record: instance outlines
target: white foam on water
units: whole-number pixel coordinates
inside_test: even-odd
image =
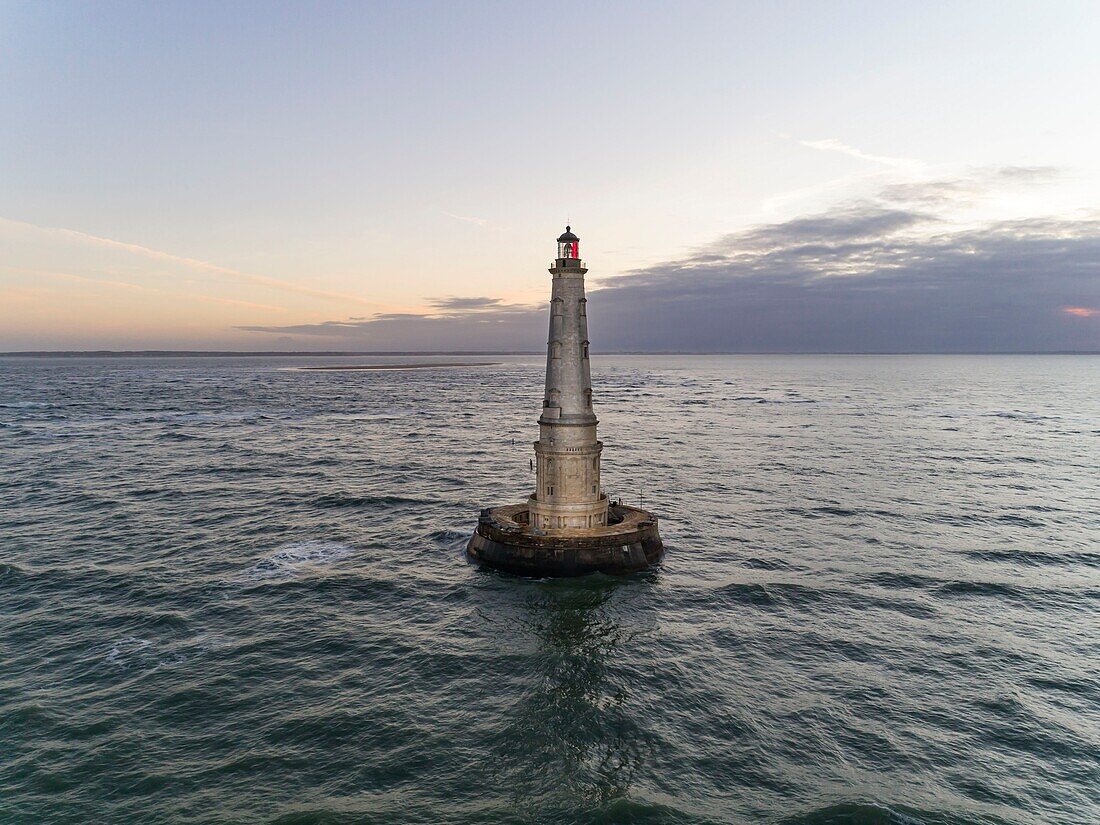
[[[111,663],[121,665],[128,665],[135,655],[139,654],[151,645],[151,641],[132,636],[128,636],[116,642],[106,654],[106,660]]]
[[[243,574],[244,579],[253,581],[295,578],[311,570],[322,567],[346,558],[355,552],[354,548],[341,543],[321,540],[306,540],[282,545],[256,563]]]

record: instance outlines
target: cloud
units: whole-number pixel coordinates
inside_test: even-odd
[[[467,311],[492,308],[498,306],[502,303],[502,299],[485,297],[448,297],[429,300],[430,305],[443,310],[458,310]]]
[[[327,337],[349,337],[377,322],[376,318],[365,321],[328,321],[317,323],[308,323],[277,326],[253,325],[243,325],[236,328],[246,331],[274,333],[299,334]],[[377,316],[381,318],[410,319],[421,317],[416,315]]]
[[[726,236],[720,244],[729,255],[744,249],[755,253],[796,245],[854,242],[870,238],[880,238],[929,220],[930,216],[917,212],[861,204],[838,209],[832,212],[790,220]]]
[[[1014,166],[974,169],[965,174],[946,179],[934,179],[889,184],[882,187],[878,194],[880,200],[897,204],[918,205],[929,208],[936,207],[968,205],[978,200],[994,197],[1006,187],[1017,188],[1041,185],[1053,181],[1059,174],[1057,168],[1044,166],[1018,167]]]
[[[486,219],[470,216],[463,216],[444,211],[442,214],[453,219],[483,227],[488,227],[490,222]]]
[[[241,330],[261,333],[305,335],[327,340],[339,339],[342,346],[355,349],[457,351],[537,351],[545,346],[547,308],[504,303],[500,298],[439,298],[433,304],[446,311],[382,313],[365,318],[307,324],[239,326]]]
[[[1100,336],[1094,324],[1080,324],[1100,307],[1100,213],[1071,219],[1054,216],[960,225],[948,219],[955,196],[980,198],[1002,186],[1031,186],[1053,176],[1053,169],[1011,167],[916,183],[887,185],[866,200],[841,204],[822,212],[726,234],[692,255],[608,279],[588,294],[593,345],[604,351],[882,352],[1029,351],[1100,350]],[[491,298],[444,298],[433,303],[433,312],[372,316],[369,320],[283,327],[249,327],[256,331],[344,337],[349,346],[385,349],[543,349],[547,323],[545,307],[513,306]]]
[[[660,265],[616,280],[610,289],[592,294],[589,304],[593,319],[613,308],[610,332],[617,348],[687,350],[779,351],[994,351],[1100,349],[1100,340],[1062,323],[1064,306],[1094,305],[1100,298],[1100,219],[1076,221],[1041,220],[1008,222],[962,231],[908,237],[892,230],[856,240],[802,241],[792,227],[778,227],[774,233],[788,241],[756,252],[733,252],[721,260]],[[904,225],[910,230],[921,224],[916,216]]]
[[[902,168],[906,167],[913,168],[920,166],[919,162],[911,159],[890,157],[867,153],[843,143],[837,139],[830,138],[819,140],[799,140],[798,144],[821,151],[841,153],[859,159],[896,168]]]

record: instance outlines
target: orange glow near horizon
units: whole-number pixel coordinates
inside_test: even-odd
[[[1067,314],[1087,318],[1100,315],[1100,309],[1084,307],[1066,307],[1062,310]]]

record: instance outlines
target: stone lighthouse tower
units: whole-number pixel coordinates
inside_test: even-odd
[[[483,509],[477,528],[466,547],[470,559],[510,572],[539,576],[574,576],[593,572],[622,573],[643,569],[660,560],[664,552],[655,515],[636,507],[609,503],[600,483],[600,460],[603,447],[596,434],[598,422],[593,410],[587,304],[583,280],[587,269],[579,254],[579,239],[569,227],[557,240],[557,255],[549,271],[552,277],[545,383],[539,425],[539,438],[534,444],[537,466],[535,491],[524,504]]]
[[[537,465],[537,487],[529,501],[530,523],[540,529],[589,528],[607,525],[608,503],[600,488],[600,455],[603,447],[596,437],[597,420],[593,410],[589,344],[584,277],[587,270],[579,256],[579,239],[567,225],[565,233],[557,239],[557,257],[549,271],[552,278],[545,389],[542,413],[539,419],[540,437],[535,446]]]

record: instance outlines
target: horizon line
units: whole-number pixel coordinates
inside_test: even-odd
[[[369,350],[331,351],[211,350],[44,350],[0,351],[0,358],[24,358],[66,357],[70,358],[121,357],[354,357],[367,356],[392,357],[415,356],[543,356],[545,352],[530,350],[413,350],[387,351]],[[852,350],[607,350],[593,355],[680,355],[703,356],[726,355],[992,355],[1100,355],[1100,350]]]

